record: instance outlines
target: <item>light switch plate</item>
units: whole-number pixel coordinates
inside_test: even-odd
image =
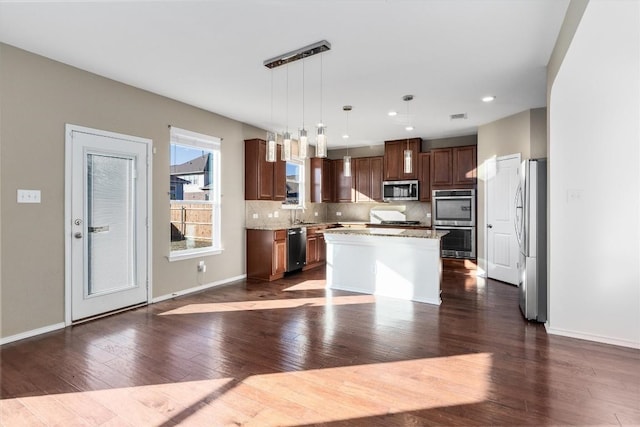
[[[17,189],[17,203],[41,203],[41,190],[31,190]]]

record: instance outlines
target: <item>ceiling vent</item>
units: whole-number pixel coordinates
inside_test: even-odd
[[[467,114],[465,113],[457,113],[459,114],[454,114],[450,115],[450,119],[453,120],[463,119],[467,119]]]

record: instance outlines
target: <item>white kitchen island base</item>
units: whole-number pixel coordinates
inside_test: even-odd
[[[359,230],[346,230],[334,229],[325,231],[327,254],[326,274],[327,288],[398,298],[437,305],[441,304],[440,291],[441,269],[440,244],[440,235],[427,230],[375,229]]]

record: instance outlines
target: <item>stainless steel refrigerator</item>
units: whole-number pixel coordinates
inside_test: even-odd
[[[523,161],[520,170],[520,182],[516,195],[516,201],[515,230],[520,249],[520,253],[518,265],[519,276],[520,307],[525,319],[546,322],[547,318],[547,159],[532,159]]]

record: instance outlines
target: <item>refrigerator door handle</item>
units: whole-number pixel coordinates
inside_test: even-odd
[[[519,184],[517,188],[515,197],[514,202],[515,210],[514,221],[514,225],[515,233],[518,244],[522,252],[523,248],[522,234],[523,228],[523,205],[522,190],[522,186]]]

